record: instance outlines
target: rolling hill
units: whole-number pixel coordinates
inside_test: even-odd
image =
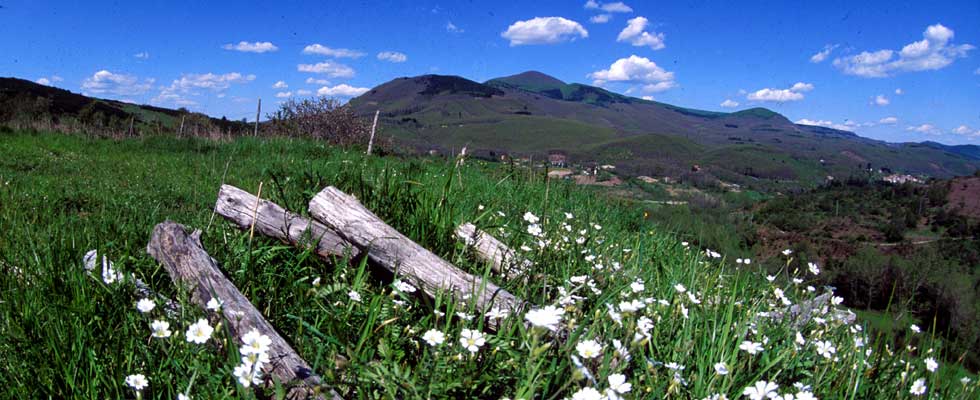
[[[823,181],[827,176],[842,177],[863,173],[869,168],[937,177],[968,175],[980,168],[980,152],[976,146],[947,146],[936,143],[890,143],[864,138],[851,132],[794,123],[778,113],[759,107],[729,113],[699,110],[626,96],[588,85],[565,82],[535,70],[480,83],[456,76],[428,75],[395,79],[376,87],[349,102],[359,114],[370,115],[380,109],[384,133],[419,151],[435,150],[446,152],[466,146],[474,154],[490,157],[502,154],[541,155],[558,150],[568,153],[572,162],[613,164],[630,174],[682,175],[698,164],[705,173],[731,182],[744,183],[768,181],[808,186]]]

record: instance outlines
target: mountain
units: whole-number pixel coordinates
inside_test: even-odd
[[[399,142],[420,151],[436,150],[446,152],[466,146],[471,153],[491,158],[503,154],[540,156],[554,150],[567,153],[571,162],[612,164],[629,174],[681,176],[688,173],[694,165],[715,178],[738,183],[778,182],[808,186],[825,180],[827,176],[842,177],[866,173],[869,167],[926,176],[946,177],[971,174],[980,167],[975,148],[914,143],[896,144],[861,137],[851,132],[822,127],[795,124],[776,112],[762,108],[752,108],[729,113],[692,109],[618,94],[593,86],[565,82],[535,70],[480,83],[457,76],[429,75],[399,78],[380,85],[349,102],[357,113],[368,116],[380,109],[382,131]]]

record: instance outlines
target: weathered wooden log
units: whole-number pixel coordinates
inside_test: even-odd
[[[231,185],[221,185],[214,211],[244,230],[250,229],[254,226],[254,231],[299,247],[315,246],[315,252],[326,260],[333,256],[343,256],[347,251],[352,258],[360,254],[358,249],[319,222],[308,219],[287,210],[272,201],[260,200],[254,195]]]
[[[477,309],[482,312],[495,308],[515,313],[525,308],[525,302],[491,282],[463,271],[412,241],[384,222],[354,198],[333,187],[326,187],[310,201],[309,209],[312,216],[334,230],[341,237],[366,252],[369,261],[413,283],[431,297],[441,290],[450,293],[456,301],[463,302],[474,299]],[[490,328],[495,328],[495,321],[491,320]]]
[[[777,321],[782,321],[789,319],[792,325],[795,329],[799,329],[807,324],[815,318],[820,316],[824,307],[829,307],[833,296],[833,292],[826,292],[812,299],[803,301],[799,304],[795,304],[786,308],[781,311],[776,311],[769,314],[770,318]],[[852,324],[856,319],[856,315],[849,310],[841,310],[835,309],[828,309],[827,317],[832,320],[836,320],[847,325]]]
[[[493,271],[509,279],[525,274],[531,265],[530,261],[522,258],[511,248],[488,233],[480,230],[473,223],[465,223],[456,228],[455,233],[456,237],[472,248],[477,257],[490,264]]]
[[[249,330],[256,329],[273,341],[269,347],[270,362],[263,368],[264,375],[275,379],[290,388],[287,397],[291,399],[321,398],[341,399],[332,389],[322,387],[320,377],[315,374],[308,365],[275,330],[241,292],[220,271],[215,260],[210,257],[201,244],[199,229],[189,235],[184,226],[167,220],[155,227],[147,249],[148,253],[163,265],[175,283],[184,285],[192,290],[191,300],[203,308],[209,300],[216,297],[223,303],[221,311],[232,335],[236,340]]]

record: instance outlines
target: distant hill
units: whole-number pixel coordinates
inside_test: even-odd
[[[832,176],[837,178],[866,173],[869,168],[939,177],[969,175],[980,167],[976,146],[947,146],[934,143],[893,144],[861,137],[852,132],[795,124],[780,114],[764,108],[752,108],[729,113],[693,109],[617,94],[598,87],[575,83],[567,83],[535,70],[478,83],[458,76],[428,75],[398,78],[378,86],[349,102],[360,115],[372,115],[376,109],[382,111],[384,133],[423,152],[432,149],[447,152],[467,146],[471,153],[493,158],[501,154],[542,155],[554,150],[566,151],[572,163],[610,163],[631,174],[680,176],[689,172],[695,164],[712,177],[740,183],[765,182],[809,186]]]

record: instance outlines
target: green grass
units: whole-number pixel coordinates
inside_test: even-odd
[[[153,226],[167,218],[203,230],[204,245],[230,278],[329,385],[347,398],[564,398],[588,387],[606,391],[610,374],[624,374],[632,387],[629,398],[702,398],[720,392],[733,399],[758,380],[778,381],[781,393],[796,393],[792,383],[808,384],[820,399],[908,398],[912,379],[926,378],[930,397],[967,398],[976,394],[976,384],[960,385],[961,370],[944,360],[936,374],[924,371],[922,359],[930,348],[941,360],[943,345],[927,331],[907,339],[918,351],[886,349],[871,335],[831,322],[823,325],[810,321],[801,330],[808,344],[797,347],[790,323],[769,322],[757,314],[782,307],[772,293],[776,284],[795,302],[812,296],[782,273],[775,283],[684,246],[671,235],[642,220],[642,211],[590,190],[542,180],[539,174],[471,161],[459,168],[442,161],[370,157],[308,141],[244,139],[228,143],[160,138],[107,141],[52,134],[0,136],[0,378],[5,398],[124,398],[136,394],[123,383],[128,374],[143,373],[151,380],[142,397],[169,399],[184,391],[196,398],[276,398],[276,389],[242,388],[230,373],[238,361],[237,344],[211,315],[211,324],[220,326],[205,346],[185,342],[184,330],[205,313],[191,305],[144,249]],[[461,329],[483,330],[484,318],[462,319],[482,313],[466,304],[409,296],[393,291],[390,280],[367,272],[363,264],[320,261],[307,252],[248,235],[213,217],[210,210],[222,181],[253,191],[264,181],[263,197],[303,213],[310,198],[327,184],[354,195],[393,227],[463,269],[483,276],[489,270],[450,237],[455,225],[468,220],[504,239],[535,263],[529,280],[488,277],[515,294],[539,306],[562,303],[564,335],[554,336],[522,324],[524,315],[511,315],[475,354],[459,346]],[[145,280],[158,292],[185,304],[179,316],[167,317],[159,307],[144,316],[133,306],[137,300],[129,284],[106,284],[81,268],[82,254],[93,248],[110,257],[119,270]],[[150,339],[150,320],[168,318],[175,336],[168,339]],[[831,340],[837,349],[835,361],[822,358],[814,349],[815,340]],[[588,339],[602,345],[598,357],[584,360],[575,347]],[[529,235],[524,212],[541,217],[542,238]],[[421,339],[429,329],[445,332],[446,342],[434,348]],[[764,344],[765,351],[754,356],[738,349],[744,339]],[[624,313],[622,302],[638,300],[640,310]],[[718,376],[713,365],[725,362],[731,373]],[[620,341],[631,357],[613,350],[613,340]],[[854,339],[867,336],[865,348],[854,350]],[[672,362],[686,367],[675,371],[665,366]],[[623,314],[617,323],[609,307]]]

